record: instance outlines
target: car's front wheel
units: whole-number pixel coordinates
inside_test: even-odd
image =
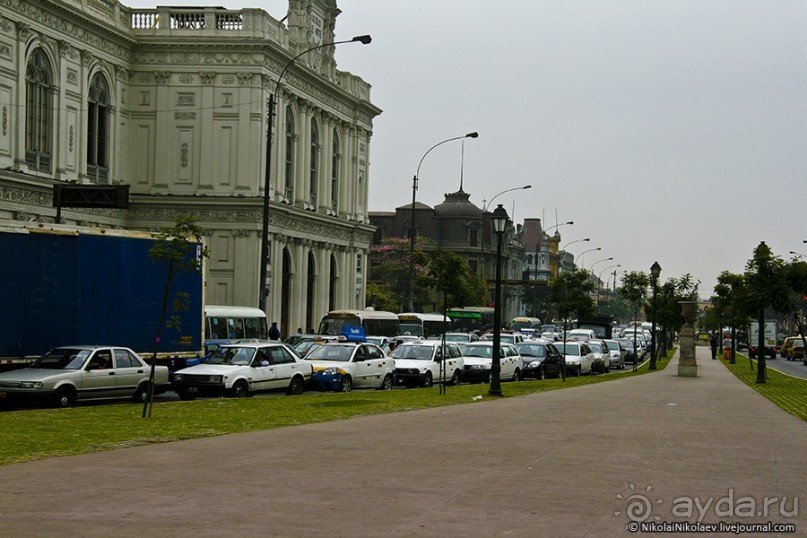
[[[459,370],[455,370],[453,375],[450,381],[450,384],[454,386],[458,386],[460,384],[461,380],[461,374]]]
[[[241,398],[245,397],[249,395],[249,391],[247,383],[243,380],[239,380],[231,387],[229,395],[232,397],[237,398]]]
[[[351,392],[352,388],[352,379],[346,375],[341,378],[338,388],[337,386],[337,392]]]
[[[74,407],[76,399],[76,394],[75,390],[71,387],[63,387],[58,389],[54,395],[54,406],[61,408],[65,408]]]
[[[286,392],[288,396],[289,395],[302,395],[304,392],[304,381],[298,377],[294,377],[291,381],[289,386]]]
[[[140,384],[135,392],[132,397],[132,403],[144,403],[148,401],[149,389],[149,384],[146,382]]]
[[[392,375],[388,374],[384,377],[384,378],[381,385],[378,390],[391,390],[394,383],[393,384],[393,379]]]
[[[512,381],[516,382],[521,380],[521,370],[517,368],[516,368],[513,374]]]
[[[421,386],[425,388],[432,387],[433,385],[433,380],[431,372],[427,372],[424,377],[424,379],[421,385]]]

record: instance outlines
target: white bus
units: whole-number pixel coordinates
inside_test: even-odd
[[[542,329],[540,318],[521,316],[512,319],[510,325],[510,329],[518,332],[524,329],[531,329],[537,333],[540,333]]]
[[[427,338],[439,336],[446,332],[451,331],[451,319],[440,314],[406,313],[401,313],[397,315],[400,322],[400,334],[404,335],[409,334],[415,336],[420,336]]]
[[[249,338],[264,339],[268,338],[268,331],[266,315],[261,309],[251,307],[229,306],[205,305],[205,340],[226,339],[240,339]]]
[[[339,310],[330,312],[323,317],[320,323],[318,334],[332,336],[342,335],[343,326],[362,326],[366,336],[382,336],[393,337],[399,335],[399,320],[397,315],[386,311],[364,310]]]

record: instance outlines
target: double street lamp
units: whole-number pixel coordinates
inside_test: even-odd
[[[602,270],[600,272],[597,279],[597,306],[599,306],[600,295],[601,281],[602,274],[608,269],[617,268],[621,267],[621,264],[614,264],[616,265],[611,265],[606,267]]]
[[[490,395],[498,396],[502,396],[500,380],[501,365],[500,364],[500,359],[501,311],[501,279],[502,247],[503,237],[509,217],[503,206],[500,203],[493,212],[491,218],[497,239],[494,305],[492,356]]]
[[[583,238],[585,239],[580,239],[572,241],[568,243],[563,247],[559,250],[562,252],[566,250],[567,248],[573,244],[580,242],[589,242],[591,238]]]
[[[371,35],[360,35],[347,40],[325,43],[306,49],[298,54],[286,63],[277,80],[274,93],[270,94],[268,105],[268,118],[266,152],[266,164],[264,180],[264,188],[260,266],[258,307],[268,313],[268,301],[269,291],[266,283],[267,279],[269,259],[269,239],[268,235],[270,202],[271,198],[270,192],[272,161],[272,142],[276,100],[276,96],[279,92],[280,82],[287,71],[301,56],[318,49],[346,43],[357,42],[368,45],[372,40]]]
[[[661,271],[661,267],[656,260],[650,268],[652,290],[653,294],[651,330],[651,353],[649,369],[654,371],[657,367],[656,362],[656,306],[658,281]]]
[[[590,271],[593,275],[593,267],[599,263],[606,261],[612,261],[613,259],[613,257],[606,257],[608,258],[603,258],[594,262],[591,266],[589,270],[589,273]]]
[[[409,267],[409,311],[414,313],[414,256],[416,237],[416,228],[415,224],[416,208],[416,194],[418,186],[420,168],[426,156],[433,150],[441,145],[451,141],[467,138],[476,138],[479,136],[477,132],[472,132],[461,136],[454,137],[441,141],[429,148],[421,158],[417,168],[416,173],[413,177],[412,194],[412,199],[409,234],[410,238]]]

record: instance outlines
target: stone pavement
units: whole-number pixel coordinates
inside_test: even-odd
[[[631,516],[651,522],[682,521],[700,522],[794,523],[796,534],[775,533],[768,536],[807,536],[807,423],[783,412],[738,380],[704,348],[698,348],[699,378],[678,378],[675,358],[663,372],[571,389],[464,405],[125,449],[0,467],[0,533],[4,536],[506,536],[623,536]]]

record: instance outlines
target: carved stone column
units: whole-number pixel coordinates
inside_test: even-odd
[[[696,318],[696,310],[697,302],[691,301],[681,301],[682,315],[685,321],[680,333],[679,342],[679,355],[678,376],[693,377],[697,377],[697,370],[694,323]]]

